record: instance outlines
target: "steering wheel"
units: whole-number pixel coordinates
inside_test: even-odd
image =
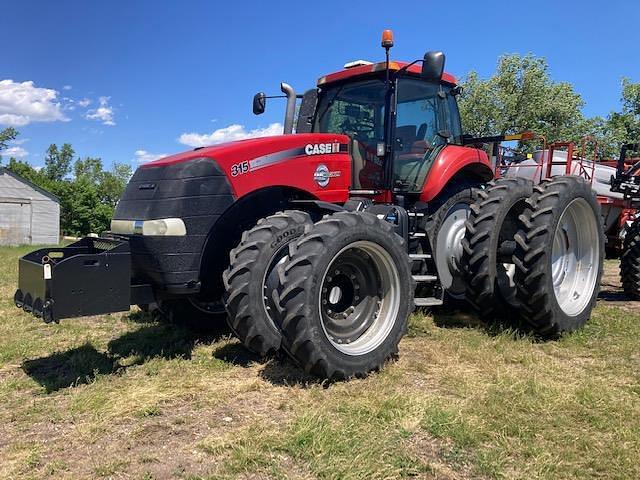
[[[373,122],[369,123],[347,119],[341,123],[341,130],[345,133],[349,134],[353,134],[354,138],[373,138],[375,130]]]
[[[413,163],[407,173],[404,177],[405,179],[403,183],[408,184],[412,186],[417,186],[418,178],[420,176],[421,168],[435,145],[438,137],[437,133],[429,142],[426,142],[426,150],[424,154],[421,158],[410,159],[405,162],[408,164]],[[396,181],[400,181],[399,179]]]

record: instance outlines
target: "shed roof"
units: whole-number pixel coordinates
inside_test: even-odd
[[[6,174],[32,188],[38,192],[59,204],[60,202],[59,198],[50,192],[42,188],[23,177],[10,170],[5,167],[0,167],[0,175]]]

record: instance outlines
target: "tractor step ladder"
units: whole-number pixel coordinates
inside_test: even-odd
[[[415,306],[420,307],[425,307],[438,306],[443,304],[443,300],[439,298],[433,297],[415,297],[414,302]],[[438,279],[437,275],[412,275],[413,280],[417,283],[429,283],[436,282]]]
[[[412,278],[418,283],[425,283],[434,282],[438,280],[438,277],[435,275],[412,275]]]
[[[420,307],[424,307],[439,306],[443,304],[443,300],[438,298],[432,297],[426,297],[424,298],[414,298],[414,302],[415,306]]]
[[[431,307],[443,305],[443,301],[441,298],[431,297],[414,297],[414,305],[417,307]],[[438,281],[438,275],[422,274],[415,274],[411,276],[417,284],[433,283]],[[411,262],[423,262],[432,259],[432,255],[428,253],[414,253],[409,255]],[[419,232],[415,231],[409,234],[411,239],[421,239],[427,237],[426,232]],[[418,212],[408,212],[409,217],[424,217],[424,213]]]

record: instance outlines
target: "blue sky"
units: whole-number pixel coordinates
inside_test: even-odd
[[[41,165],[48,144],[70,142],[79,156],[98,156],[108,165],[115,161],[133,164],[200,144],[278,130],[285,104],[272,100],[265,114],[257,118],[251,114],[251,96],[259,90],[277,94],[279,82],[285,80],[301,92],[313,85],[318,77],[341,68],[345,62],[356,59],[380,60],[384,56],[378,40],[384,27],[394,30],[396,43],[391,56],[405,61],[419,58],[425,50],[440,49],[447,54],[447,70],[459,77],[473,69],[485,77],[493,72],[498,56],[504,53],[531,53],[548,58],[553,79],[571,82],[586,101],[586,115],[604,115],[619,107],[620,83],[622,76],[640,82],[640,2],[541,1],[537,2],[329,1],[317,2],[111,1],[107,2],[30,0],[3,0],[2,7],[0,78],[0,127],[12,124],[21,132],[20,142],[11,146],[13,152],[35,165]]]

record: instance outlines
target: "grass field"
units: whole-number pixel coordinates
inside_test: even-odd
[[[198,336],[180,328],[154,322],[138,313],[62,321],[61,325],[46,325],[14,308],[11,299],[16,284],[17,258],[29,248],[2,248],[0,254],[0,478],[123,478],[146,479],[177,478],[333,478],[356,479],[381,478],[640,478],[640,315],[637,304],[625,301],[618,292],[614,273],[605,278],[606,292],[586,329],[557,341],[541,342],[506,331],[490,331],[465,314],[412,317],[409,335],[402,341],[399,360],[365,379],[327,385],[306,376],[288,362],[272,359],[263,361],[248,354],[235,340],[226,336]],[[615,262],[607,263],[608,272],[614,272]]]

